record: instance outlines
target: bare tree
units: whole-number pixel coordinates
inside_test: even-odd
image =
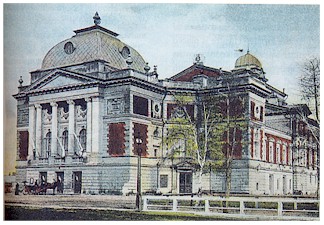
[[[319,59],[315,57],[306,61],[303,65],[301,71],[302,69],[302,74],[299,81],[301,94],[302,96],[302,100],[315,102],[314,103],[315,113],[315,117],[318,122],[320,120],[319,116],[320,96],[320,61]]]

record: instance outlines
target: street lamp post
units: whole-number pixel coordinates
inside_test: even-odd
[[[141,211],[141,151],[142,153],[140,145],[144,142],[143,141],[140,136],[140,134],[138,131],[137,138],[136,136],[135,141],[137,145],[137,157],[138,161],[137,166],[137,185],[136,202],[136,207],[138,211]]]

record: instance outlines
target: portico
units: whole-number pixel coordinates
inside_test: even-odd
[[[99,111],[96,107],[100,104],[93,105],[91,96],[88,97],[63,100],[35,102],[29,104],[29,116],[28,120],[30,124],[28,130],[29,134],[28,157],[31,164],[42,162],[42,163],[47,162],[51,164],[61,158],[60,162],[64,161],[69,158],[84,158],[87,156],[91,155],[91,152],[98,152],[98,146],[96,151],[92,151],[92,135],[93,131],[98,137],[98,126],[92,126],[92,124],[99,123],[93,120],[92,113],[94,111]],[[63,131],[64,133],[69,135],[66,141],[64,138]],[[67,149],[63,148],[67,145]]]

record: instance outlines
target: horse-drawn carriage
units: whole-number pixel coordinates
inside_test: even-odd
[[[48,189],[52,189],[53,191],[53,195],[55,194],[55,190],[57,187],[57,183],[56,181],[52,183],[42,182],[39,186],[36,181],[35,184],[27,184],[27,182],[24,182],[24,186],[23,193],[24,195],[29,194],[42,194],[46,195]]]

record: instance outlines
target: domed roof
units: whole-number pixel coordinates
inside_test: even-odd
[[[249,51],[244,55],[239,57],[236,61],[235,64],[235,68],[246,67],[251,66],[255,66],[260,68],[260,69],[262,68],[262,64],[261,63],[256,57],[249,53]]]
[[[49,50],[49,51],[44,58],[42,64],[42,69],[54,68],[73,65],[96,60],[102,60],[108,63],[112,67],[116,69],[124,69],[128,67],[126,60],[130,54],[132,61],[131,68],[139,71],[144,72],[145,62],[141,55],[136,50],[117,39],[118,34],[111,31],[96,24],[97,25],[74,31],[76,35],[59,43]]]

